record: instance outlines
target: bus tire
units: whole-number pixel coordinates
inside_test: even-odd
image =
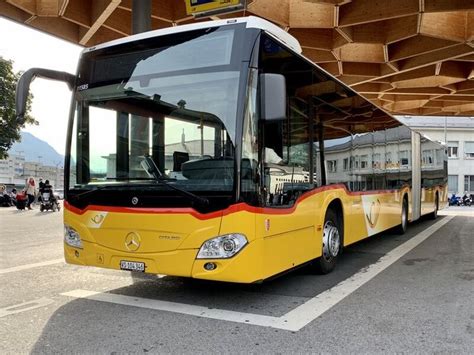
[[[342,232],[341,234],[342,227],[334,210],[330,208],[327,210],[322,231],[322,255],[313,262],[313,271],[319,274],[327,274],[334,270],[337,262],[338,255],[340,254],[342,242]]]
[[[408,200],[406,196],[406,194],[403,199],[401,215],[401,222],[400,224],[397,228],[397,233],[401,235],[405,234],[406,231],[408,227]]]
[[[438,217],[439,201],[439,197],[438,193],[436,193],[435,198],[435,208],[433,212],[429,214],[429,218],[433,220],[434,220]]]

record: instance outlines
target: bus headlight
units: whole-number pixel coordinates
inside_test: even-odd
[[[66,225],[64,227],[64,239],[66,244],[73,247],[82,249],[83,248],[81,238],[79,234],[76,230]]]
[[[197,255],[196,259],[208,259],[229,258],[233,257],[237,253],[244,248],[244,247],[248,242],[245,236],[237,233],[233,233],[220,236],[210,239],[203,243]]]

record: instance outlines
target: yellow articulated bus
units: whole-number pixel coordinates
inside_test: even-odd
[[[275,25],[254,16],[181,26],[139,34],[86,49],[82,53],[76,75],[42,69],[32,69],[23,75],[17,89],[17,110],[21,120],[30,82],[36,76],[68,82],[73,93],[68,132],[65,170],[64,247],[66,261],[71,264],[242,283],[258,282],[305,264],[322,273],[333,271],[343,247],[393,227],[404,233],[409,222],[429,213],[433,218],[447,200],[447,162],[444,147],[412,131],[304,57],[296,39]]]

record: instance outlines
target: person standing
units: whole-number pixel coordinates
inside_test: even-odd
[[[37,200],[39,204],[41,201],[41,197],[42,191],[44,187],[45,183],[43,181],[41,177],[39,180],[39,193],[38,198]]]
[[[2,184],[0,184],[0,206],[2,206],[6,205],[6,199],[5,199],[4,195],[6,192],[6,186]]]
[[[14,188],[13,188],[10,193],[10,195],[11,201],[14,206],[16,206],[17,202],[16,197],[17,199],[17,190]]]
[[[27,182],[26,191],[27,196],[28,196],[27,204],[27,208],[30,210],[32,209],[31,205],[34,201],[35,200],[36,190],[35,181],[33,177],[30,177]]]

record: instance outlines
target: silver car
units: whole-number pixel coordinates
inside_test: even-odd
[[[58,199],[60,200],[64,199],[64,194],[63,190],[59,189],[55,189],[53,192],[54,196]]]

